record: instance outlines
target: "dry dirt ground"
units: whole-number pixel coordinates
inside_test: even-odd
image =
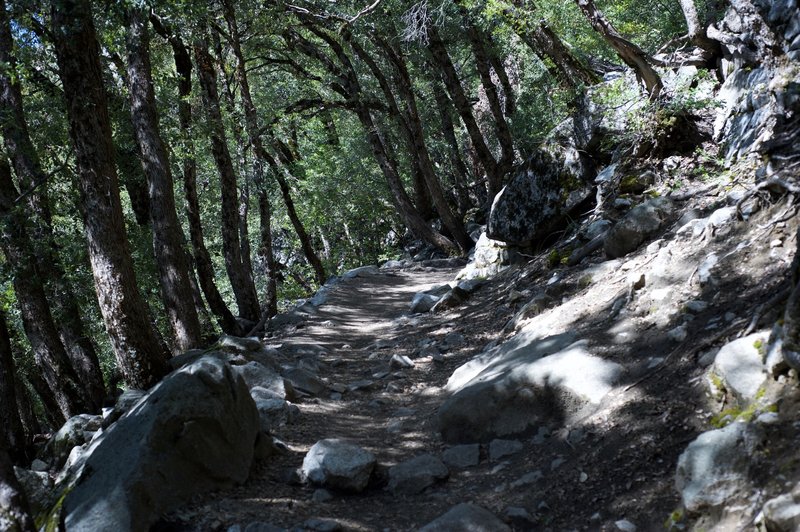
[[[702,356],[751,328],[770,328],[781,304],[769,300],[790,285],[786,275],[796,247],[794,206],[776,197],[764,198],[761,210],[747,221],[735,220],[723,228],[697,235],[676,235],[678,217],[693,208],[704,216],[724,205],[728,189],[719,185],[678,203],[674,218],[663,233],[624,258],[607,262],[600,251],[576,267],[550,266],[545,252],[488,280],[464,305],[443,314],[409,315],[409,302],[416,292],[453,280],[458,268],[436,268],[418,264],[408,269],[388,270],[343,281],[332,289],[328,300],[306,324],[277,333],[264,342],[307,362],[330,385],[372,381],[368,388],[343,393],[341,398],[312,398],[300,402],[298,419],[274,432],[289,451],[256,467],[247,483],[222,492],[207,494],[166,517],[160,528],[175,530],[227,530],[230,526],[262,522],[285,528],[299,527],[310,518],[335,520],[344,530],[415,530],[460,502],[474,502],[502,517],[509,506],[525,508],[536,522],[514,527],[519,530],[617,530],[615,522],[625,518],[642,530],[663,530],[665,520],[681,503],[673,482],[677,457],[698,434],[712,428],[711,420],[724,406],[709,397]],[[529,298],[547,288],[555,302],[527,323],[548,335],[575,330],[595,354],[624,365],[625,378],[604,401],[599,412],[569,427],[552,426],[515,437],[525,445],[520,452],[492,462],[483,446],[480,466],[451,472],[449,479],[415,496],[397,496],[383,489],[380,473],[371,487],[359,495],[338,494],[328,502],[313,501],[314,487],[295,482],[292,475],[313,443],[324,438],[347,438],[373,452],[384,469],[421,453],[439,454],[446,447],[436,431],[435,420],[446,381],[453,371],[494,341],[502,341],[514,335],[503,327]],[[754,457],[758,476],[768,479],[777,475],[796,480],[800,476],[792,442],[797,436],[794,425],[782,424],[770,460]],[[464,335],[464,343],[445,352],[443,363],[417,355],[424,340],[440,342],[452,331]],[[709,282],[699,283],[699,266],[712,251],[720,259]],[[408,370],[390,369],[388,362],[393,354],[410,356],[416,364]],[[686,301],[704,300],[709,308],[693,314],[686,312]],[[539,470],[543,476],[533,484],[513,484],[523,475]],[[682,341],[671,338],[667,332],[684,322],[688,334]],[[645,287],[631,287],[644,274]],[[790,419],[794,412],[781,411],[782,418]]]

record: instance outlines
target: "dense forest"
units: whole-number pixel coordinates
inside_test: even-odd
[[[721,77],[722,38],[715,26],[728,4],[709,0],[583,0],[556,2],[517,0],[369,0],[273,2],[218,0],[211,2],[171,1],[9,0],[0,5],[0,212],[2,259],[0,314],[0,416],[2,444],[14,464],[30,460],[34,436],[57,428],[73,415],[98,412],[124,388],[149,389],[169,372],[171,356],[210,345],[223,333],[244,338],[262,332],[273,316],[312,294],[331,276],[354,267],[404,257],[464,256],[470,252],[494,200],[520,165],[536,153],[552,129],[585,105],[588,88],[631,71],[638,82],[638,95],[610,83],[595,92],[595,103],[615,109],[638,97],[634,130],[623,141],[639,156],[653,130],[685,127],[680,118],[711,103],[666,89],[661,78],[678,67],[695,66],[709,81]]]

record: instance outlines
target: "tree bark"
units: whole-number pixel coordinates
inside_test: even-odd
[[[168,351],[150,316],[149,311],[138,290],[122,212],[106,96],[102,78],[98,47],[89,0],[53,0],[52,5],[52,19],[54,42],[60,76],[63,85],[72,142],[75,148],[79,179],[80,199],[90,259],[101,311],[121,370],[128,385],[139,388],[149,388],[168,372]]]
[[[190,240],[192,246],[199,283],[211,311],[216,317],[223,331],[229,334],[240,334],[239,328],[234,317],[220,293],[216,284],[213,264],[204,239],[197,188],[197,167],[194,144],[191,132],[192,120],[192,107],[190,102],[192,85],[191,79],[192,65],[190,53],[180,36],[166,26],[156,16],[151,16],[151,21],[157,33],[169,41],[172,48],[178,79],[178,94],[179,98],[178,109],[179,124],[186,154],[182,162],[183,187],[186,204],[185,210],[188,221]]]
[[[0,428],[0,442],[4,443],[12,460],[16,463],[21,463],[29,457],[28,446],[19,412],[19,404],[16,394],[16,380],[15,365],[5,313],[0,310]]]
[[[490,202],[501,189],[504,176],[498,163],[491,152],[476,121],[471,104],[466,95],[459,79],[457,72],[444,43],[434,25],[430,23],[428,27],[429,49],[434,62],[438,67],[449,95],[467,130],[469,137],[487,177],[487,185]]]
[[[13,184],[9,165],[4,160],[0,162],[0,215],[2,219],[1,240],[3,251],[13,271],[14,287],[26,335],[32,347],[37,368],[46,382],[56,402],[58,410],[51,414],[61,422],[76,414],[88,411],[90,403],[81,386],[59,336],[47,301],[43,284],[36,265],[36,259],[29,246],[30,241],[26,229],[26,219],[20,207],[13,202],[20,195]]]
[[[174,338],[174,350],[181,352],[201,345],[201,329],[198,315],[192,298],[186,256],[182,247],[183,239],[176,212],[171,169],[166,148],[160,134],[152,79],[149,46],[148,15],[142,8],[128,8],[126,15],[128,26],[126,36],[128,81],[131,103],[131,118],[144,172],[147,178],[154,253],[157,265],[162,298]]]
[[[29,507],[23,491],[15,475],[12,463],[6,451],[4,442],[0,441],[0,530],[11,532],[34,532],[36,528],[33,520],[30,515]]]
[[[47,175],[43,172],[38,155],[29,135],[19,80],[9,74],[16,69],[16,59],[13,53],[13,40],[8,16],[3,3],[0,7],[0,63],[9,66],[0,73],[0,122],[5,146],[18,179],[21,191],[31,191],[27,196],[34,241],[40,243],[34,249],[38,269],[44,279],[48,279],[50,283],[44,285],[47,295],[57,319],[59,335],[81,383],[87,390],[93,411],[99,411],[105,396],[105,388],[96,350],[93,342],[85,333],[77,300],[68,281],[59,256],[59,247],[54,237],[46,183]]]
[[[444,90],[438,90],[440,87],[434,87],[434,96],[439,114],[442,133],[449,148],[451,165],[453,170],[453,178],[460,209],[462,215],[466,213],[472,206],[468,189],[470,179],[470,175],[461,155],[461,150],[456,135],[451,113],[452,106],[450,101]]]
[[[228,274],[240,314],[243,318],[255,322],[259,319],[259,303],[252,277],[248,275],[245,261],[242,256],[239,232],[240,217],[238,207],[237,181],[227,143],[220,105],[215,69],[205,38],[201,37],[194,44],[194,53],[204,102],[209,123],[212,153],[220,175],[220,186],[221,192],[223,253]]]
[[[405,104],[405,122],[409,139],[409,148],[413,157],[417,159],[420,171],[424,179],[435,207],[444,225],[464,252],[469,251],[475,244],[467,233],[461,220],[456,217],[451,210],[447,200],[440,180],[437,175],[427,147],[422,121],[418,109],[409,72],[404,59],[399,51],[391,46],[388,42],[379,39],[379,44],[392,65],[396,74],[395,79],[398,90]],[[391,89],[385,79],[381,84],[388,93],[387,97],[391,96]],[[379,70],[373,68],[375,77],[383,77]]]
[[[440,233],[432,229],[420,214],[411,201],[403,186],[396,164],[390,155],[389,149],[373,118],[370,110],[361,99],[362,92],[358,78],[349,57],[339,43],[323,31],[310,27],[308,28],[327,43],[345,70],[340,72],[345,82],[345,89],[349,98],[353,103],[357,115],[367,134],[367,138],[377,162],[382,170],[393,195],[394,201],[399,213],[411,231],[420,238],[448,252],[457,252],[459,248],[455,244]]]
[[[269,318],[277,313],[277,285],[275,277],[277,271],[273,251],[271,231],[271,207],[269,199],[265,173],[265,167],[267,163],[266,153],[260,133],[261,129],[256,108],[251,95],[245,60],[241,47],[241,41],[234,6],[230,0],[223,0],[222,4],[228,29],[229,42],[236,60],[236,76],[239,86],[245,117],[245,125],[254,156],[254,179],[258,192],[258,199],[260,227],[260,240],[258,253],[261,259],[264,271],[266,283],[266,288],[264,296],[264,305],[265,317]]]
[[[721,43],[708,37],[705,25],[701,24],[694,0],[679,0],[680,5],[686,21],[688,30],[687,35],[689,41],[702,50],[704,53],[708,67],[714,67],[718,58],[722,55]]]
[[[646,92],[651,100],[657,99],[663,87],[660,77],[649,63],[648,58],[644,51],[635,44],[621,36],[606,17],[595,5],[593,0],[576,0],[577,4],[592,26],[615,51],[626,64],[633,69],[639,79],[643,82]]]

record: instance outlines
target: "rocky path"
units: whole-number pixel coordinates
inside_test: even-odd
[[[211,494],[171,515],[170,520],[176,528],[225,530],[238,524],[242,530],[268,530],[254,528],[254,523],[266,523],[279,528],[334,529],[337,525],[349,530],[413,530],[448,510],[458,500],[447,491],[437,490],[416,495],[398,494],[384,489],[388,468],[402,461],[426,453],[438,454],[442,446],[432,424],[443,384],[466,352],[478,352],[482,346],[469,343],[483,340],[479,323],[467,335],[458,332],[448,320],[434,315],[409,315],[409,304],[416,293],[453,281],[459,267],[417,267],[413,270],[386,270],[364,273],[335,285],[311,317],[298,326],[290,326],[265,342],[268,347],[276,348],[294,365],[322,378],[327,389],[316,397],[306,397],[297,402],[300,412],[295,422],[276,429],[274,435],[287,445],[287,452],[272,459],[255,471],[246,484],[222,493]],[[329,438],[346,439],[375,454],[379,468],[367,490],[360,494],[346,494],[299,483],[295,475],[309,449],[317,441]],[[412,360],[412,368],[390,361],[404,356]]]

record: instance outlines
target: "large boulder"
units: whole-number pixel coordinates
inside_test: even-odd
[[[590,196],[592,189],[565,168],[567,161],[561,160],[567,151],[555,157],[546,150],[542,150],[530,160],[500,192],[494,199],[491,209],[487,226],[488,237],[508,244],[526,246],[548,235],[570,210]]]
[[[447,512],[418,530],[422,532],[509,532],[512,530],[497,517],[487,510],[479,506],[468,503],[462,503],[452,508]]]
[[[457,275],[457,279],[473,280],[477,278],[485,278],[493,276],[508,267],[510,260],[510,254],[505,243],[489,238],[484,231],[478,239],[475,246],[472,259]]]
[[[763,440],[763,433],[756,424],[736,422],[721,429],[706,432],[697,437],[679,457],[675,479],[675,485],[681,496],[685,508],[690,512],[698,512],[705,509],[715,509],[733,505],[736,498],[750,496],[750,467],[753,462],[752,455]]]
[[[229,365],[215,358],[205,357],[169,375],[131,410],[92,443],[80,465],[63,504],[62,512],[67,529],[73,531],[113,530],[120,531],[148,530],[161,514],[181,504],[194,495],[245,481],[249,473],[259,426],[259,416],[244,380],[234,374]]]
[[[655,198],[638,205],[608,231],[604,244],[604,250],[611,259],[623,256],[638,248],[646,239],[652,236],[663,227],[665,222],[673,210],[672,202],[665,198]]]
[[[302,474],[313,483],[324,487],[354,492],[361,492],[366,488],[377,462],[375,455],[356,445],[340,439],[324,439],[315,443],[305,456],[301,470]]]
[[[83,445],[91,440],[97,430],[101,429],[102,421],[102,417],[98,415],[84,414],[80,414],[68,419],[65,423],[48,441],[45,448],[45,455],[52,458],[52,465],[58,468],[64,464],[74,447]]]
[[[560,422],[565,423],[591,413],[619,379],[624,369],[620,365],[592,355],[583,341],[575,342],[574,334],[569,333],[543,338],[533,331],[523,330],[512,339],[476,357],[456,370],[447,382],[446,389],[451,394],[443,403],[438,412],[438,427],[445,441],[454,443],[461,442],[487,441],[495,437],[521,433],[540,423]]]

